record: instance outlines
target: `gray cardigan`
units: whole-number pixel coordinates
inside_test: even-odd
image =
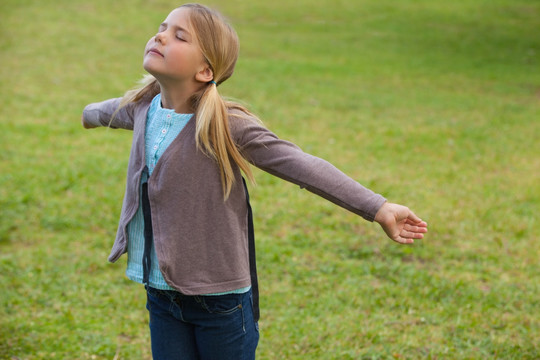
[[[195,115],[166,150],[158,162],[149,180],[149,198],[151,206],[154,242],[160,268],[167,283],[185,295],[199,295],[229,291],[250,285],[247,230],[247,211],[246,198],[239,169],[234,167],[236,180],[228,199],[224,202],[219,170],[216,162],[197,149],[195,139]],[[240,151],[250,163],[267,172],[298,185],[372,222],[385,199],[362,186],[326,161],[308,154],[292,143],[280,139],[273,133],[245,114],[230,117],[231,134]],[[127,225],[134,216],[139,205],[139,193],[141,174],[145,166],[144,136],[147,112],[151,101],[144,101],[130,104],[119,111],[111,122],[111,116],[118,107],[121,99],[112,99],[88,105],[83,112],[85,122],[95,125],[133,130],[133,140],[127,172],[127,184],[116,239],[108,260],[114,262],[127,251]]]

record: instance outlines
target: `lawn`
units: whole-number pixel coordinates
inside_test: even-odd
[[[242,51],[235,75],[219,88],[223,95],[243,101],[279,136],[332,163],[363,184],[393,201],[407,205],[430,224],[430,234],[412,246],[401,246],[386,239],[380,228],[318,197],[260,171],[256,171],[257,185],[250,187],[255,217],[261,296],[259,359],[540,359],[540,141],[540,3],[528,0],[393,1],[389,0],[311,0],[283,1],[212,0],[211,4],[227,15],[239,33]],[[0,9],[0,253],[0,359],[151,359],[144,288],[124,278],[125,258],[113,265],[106,261],[115,234],[123,193],[131,133],[112,129],[83,130],[79,118],[85,104],[121,95],[142,77],[142,49],[175,4],[165,1],[2,0]]]

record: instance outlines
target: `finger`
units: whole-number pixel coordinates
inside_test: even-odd
[[[409,210],[409,213],[407,219],[408,221],[412,221],[413,223],[418,224],[423,222],[415,213]]]
[[[414,243],[414,239],[413,238],[409,238],[400,236],[397,236],[399,237],[393,240],[401,244],[412,244]]]
[[[415,222],[409,219],[406,219],[405,224],[409,224],[410,225],[419,227],[427,229],[428,225],[425,221]]]
[[[407,231],[404,230],[400,233],[400,237],[410,239],[422,239],[424,236],[425,235],[421,232],[417,232]]]
[[[427,226],[413,225],[406,223],[404,226],[404,230],[417,233],[426,233],[427,231]]]

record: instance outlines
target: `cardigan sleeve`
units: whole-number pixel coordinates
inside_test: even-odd
[[[118,128],[130,130],[133,130],[134,124],[134,110],[135,104],[128,104],[117,111],[121,101],[121,98],[115,98],[104,101],[90,104],[85,107],[83,111],[83,117],[85,122],[97,127],[102,126],[110,127],[115,129]]]
[[[384,197],[366,188],[342,172],[327,161],[304,152],[299,147],[292,143],[278,138],[278,137],[255,120],[245,116],[231,116],[231,131],[240,151],[249,162],[261,169],[271,174],[293,183],[338,205],[360,216],[369,221],[373,221],[378,210],[387,201]]]

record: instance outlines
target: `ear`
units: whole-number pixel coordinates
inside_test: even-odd
[[[196,73],[195,78],[197,81],[201,82],[206,83],[212,80],[213,80],[213,72],[209,65],[205,64],[203,68],[198,72]]]

